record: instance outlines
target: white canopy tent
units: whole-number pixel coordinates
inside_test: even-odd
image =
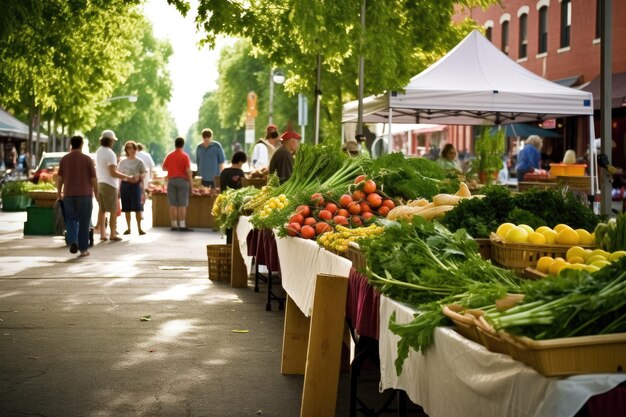
[[[571,116],[589,116],[590,142],[596,137],[593,131],[593,98],[591,93],[559,85],[543,78],[522,67],[498,49],[478,31],[474,30],[465,39],[438,61],[411,79],[404,93],[392,91],[363,99],[363,123],[429,123],[458,125],[501,124],[535,121]],[[343,105],[342,123],[353,123],[358,121],[358,100]],[[595,176],[595,158],[590,157],[592,177]],[[595,182],[592,178],[592,192],[595,192]]]

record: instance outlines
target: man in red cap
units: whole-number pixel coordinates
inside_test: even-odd
[[[283,183],[291,177],[293,171],[294,155],[298,147],[301,136],[292,130],[286,130],[280,137],[282,144],[275,152],[270,161],[269,168],[270,175],[275,172],[279,178],[280,182]]]
[[[276,126],[273,124],[269,124],[266,129],[266,134],[265,138],[260,138],[256,143],[253,149],[251,162],[254,169],[260,169],[264,167],[268,167],[272,156],[276,148],[279,144],[279,135]]]

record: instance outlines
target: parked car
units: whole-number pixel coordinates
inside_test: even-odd
[[[33,176],[31,180],[36,183],[38,182],[42,174],[51,176],[54,171],[58,167],[63,156],[64,156],[69,152],[43,152],[42,156],[34,172]],[[95,154],[89,154],[92,159],[95,165]]]

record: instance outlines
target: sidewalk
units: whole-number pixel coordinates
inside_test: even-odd
[[[214,231],[201,228],[191,233],[172,232],[167,228],[151,228],[150,210],[147,206],[144,237],[133,233],[120,242],[98,242],[90,250],[91,256],[79,258],[69,253],[61,237],[22,235],[26,212],[0,212],[0,384],[0,417],[38,415],[47,417],[106,416],[299,416],[302,376],[285,376],[280,373],[283,311],[266,312],[264,293],[254,293],[252,288],[234,289],[225,283],[208,281],[206,244],[226,242]],[[125,230],[125,222],[122,218],[120,230]]]

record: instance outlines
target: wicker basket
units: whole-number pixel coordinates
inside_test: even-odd
[[[535,268],[539,259],[544,256],[549,256],[553,258],[560,257],[565,258],[567,252],[571,246],[567,245],[542,245],[527,243],[506,243],[498,236],[492,233],[491,238],[492,261],[505,268],[520,270],[520,274],[526,268]],[[580,246],[584,248],[590,248],[590,246]]]
[[[475,316],[465,312],[462,307],[455,305],[448,305],[443,307],[442,313],[449,318],[454,324],[457,332],[466,338],[475,342],[475,343],[482,344],[482,340],[480,338],[476,324]]]
[[[563,186],[567,186],[570,190],[581,192],[590,195],[591,193],[591,178],[588,176],[557,176],[557,183]]]
[[[229,280],[231,272],[231,244],[220,244],[218,245],[207,245],[208,269],[208,275],[209,279],[214,281],[225,280]]]
[[[475,238],[474,240],[478,245],[478,250],[480,254],[483,259],[487,260],[491,259],[491,240],[488,238]]]
[[[537,188],[545,190],[546,189],[550,189],[558,187],[556,182],[551,182],[545,181],[539,182],[525,181],[521,181],[519,182],[518,183],[518,191],[521,192],[526,191],[532,188]]]

